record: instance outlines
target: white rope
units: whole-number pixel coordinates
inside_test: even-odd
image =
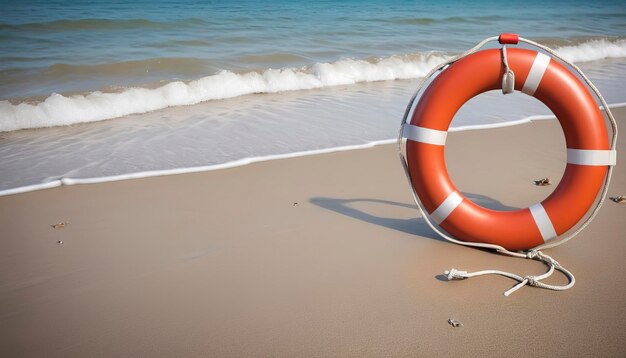
[[[451,270],[444,272],[448,280],[460,280],[478,276],[495,274],[507,277],[520,282],[502,294],[507,297],[513,293],[526,285],[552,290],[559,291],[565,290],[574,286],[575,282],[575,278],[573,274],[562,266],[550,256],[544,254],[540,251],[535,250],[531,250],[527,252],[526,258],[533,259],[543,262],[550,268],[545,274],[534,276],[521,276],[504,271],[496,270],[487,270],[472,272],[470,273],[452,268]],[[568,284],[564,285],[553,285],[540,282],[551,276],[556,270],[562,272],[568,279]]]
[[[502,61],[504,66],[505,72],[503,76],[502,83],[502,94],[509,94],[514,92],[514,88],[515,78],[513,71],[509,68],[506,49],[506,45],[503,45],[501,50],[502,56]]]
[[[560,240],[552,240],[525,252],[512,252],[499,245],[483,243],[463,242],[448,235],[437,225],[433,224],[418,196],[412,183],[406,157],[403,151],[403,128],[406,122],[417,97],[428,79],[460,59],[476,52],[486,44],[493,41],[497,41],[499,37],[490,37],[480,42],[474,47],[462,54],[454,57],[432,69],[420,82],[407,107],[401,123],[397,141],[400,159],[416,205],[427,225],[440,236],[450,242],[465,246],[492,249],[500,253],[514,257],[539,260],[549,266],[549,270],[541,276],[522,276],[498,270],[487,270],[470,273],[453,269],[445,272],[448,279],[464,279],[477,276],[491,274],[498,274],[519,281],[517,285],[506,291],[503,295],[508,296],[525,285],[559,291],[568,289],[574,286],[575,282],[574,275],[549,256],[544,254],[540,250],[554,247],[566,242],[581,232],[595,217],[606,198],[613,168],[609,165],[600,199],[589,216],[578,229]],[[609,119],[612,129],[612,136],[610,150],[615,150],[616,146],[618,131],[616,122],[608,106],[599,91],[578,67],[563,58],[549,48],[535,42],[520,37],[519,41],[539,48],[556,58],[579,74],[595,94],[601,103]],[[555,270],[562,272],[568,278],[569,284],[560,286],[545,284],[542,280],[552,275]],[[504,85],[509,70],[505,47],[503,44],[502,56],[506,72],[503,81],[503,94],[505,90]]]

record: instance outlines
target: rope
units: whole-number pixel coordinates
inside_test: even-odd
[[[491,249],[503,254],[514,257],[537,260],[545,263],[550,268],[547,272],[539,276],[522,276],[498,270],[487,270],[470,273],[454,269],[444,272],[448,280],[459,279],[464,279],[477,276],[492,274],[502,275],[520,282],[503,294],[508,296],[526,285],[557,291],[567,290],[575,285],[575,276],[549,256],[544,254],[539,250],[552,248],[568,241],[582,231],[595,217],[606,198],[613,168],[609,165],[600,199],[591,213],[579,228],[560,240],[553,240],[549,243],[545,243],[527,251],[512,252],[499,245],[483,243],[466,242],[458,240],[448,235],[437,225],[433,223],[420,200],[412,184],[407,160],[403,150],[403,128],[414,104],[425,83],[433,76],[455,62],[476,52],[489,42],[497,41],[499,37],[489,37],[461,55],[456,56],[432,69],[420,82],[405,111],[400,127],[397,140],[399,156],[415,202],[422,217],[430,228],[447,241],[464,246]],[[535,42],[520,37],[518,42],[523,42],[541,49],[568,66],[581,76],[585,82],[592,90],[600,101],[612,127],[611,150],[615,150],[616,146],[618,131],[616,122],[607,104],[599,91],[579,68],[563,58],[550,48]],[[542,280],[552,275],[556,269],[568,277],[569,283],[561,286],[545,284]],[[502,51],[503,63],[506,72],[503,78],[503,93],[505,93],[505,84],[509,70],[513,77],[513,72],[509,69],[506,57],[506,49],[503,44]]]
[[[514,88],[515,78],[513,71],[509,68],[506,49],[506,45],[503,45],[501,51],[502,55],[502,59],[503,65],[505,69],[505,73],[502,80],[502,94],[509,94],[514,92]]]
[[[568,289],[574,286],[575,282],[575,278],[573,274],[562,266],[550,256],[544,254],[540,251],[535,250],[531,250],[527,252],[526,258],[533,259],[544,263],[550,268],[547,272],[541,275],[535,276],[521,276],[508,272],[496,270],[487,270],[472,272],[470,273],[452,268],[451,270],[443,271],[448,280],[460,280],[478,276],[489,275],[495,274],[510,278],[520,282],[502,294],[507,297],[526,285],[550,290],[561,291]],[[564,285],[556,285],[546,284],[541,281],[551,276],[556,270],[563,273],[568,279],[568,284]]]

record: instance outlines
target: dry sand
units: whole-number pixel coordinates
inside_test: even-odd
[[[524,275],[544,273],[543,264],[450,244],[439,239],[418,216],[393,145],[376,148],[268,162],[213,172],[57,188],[0,198],[0,357],[61,357],[354,356],[624,356],[626,352],[626,261],[626,206],[607,202],[594,222],[575,240],[547,252],[576,274],[577,284],[572,290],[556,292],[526,287],[506,299],[501,294],[516,282],[495,275],[447,283],[440,274],[446,269],[501,269]],[[563,140],[557,121],[543,121],[514,127],[450,134],[446,154],[452,178],[464,193],[491,208],[526,206],[547,196],[555,186],[533,187],[532,181],[546,176],[558,181],[564,166]],[[617,168],[609,195],[626,194],[626,171],[623,164]],[[618,158],[626,158],[624,139],[618,147]],[[446,322],[451,318],[464,323],[456,329]],[[614,111],[625,125],[626,109]],[[556,274],[549,282],[565,283],[565,277]],[[51,224],[68,221],[65,228],[53,229]]]

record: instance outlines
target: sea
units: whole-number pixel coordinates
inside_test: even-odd
[[[365,147],[394,141],[407,104],[423,77],[438,64],[469,49],[485,38],[508,32],[545,44],[581,68],[600,90],[609,105],[620,106],[626,102],[626,4],[622,1],[439,1],[327,0],[135,1],[22,1],[0,1],[0,196],[65,184],[97,182],[225,168],[259,161]],[[550,116],[549,108],[525,94],[503,95],[495,90],[476,97],[461,108],[452,124],[454,131],[512,124]]]

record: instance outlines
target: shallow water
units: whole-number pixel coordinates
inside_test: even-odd
[[[0,190],[31,184],[42,183],[62,178],[86,178],[112,176],[120,174],[224,164],[247,158],[253,158],[371,143],[395,138],[406,106],[417,85],[419,80],[397,80],[367,83],[314,90],[252,95],[182,107],[174,107],[112,120],[68,126],[17,131],[4,133],[0,143]],[[533,98],[519,93],[503,96],[500,91],[492,91],[474,98],[461,108],[451,126],[458,128],[479,124],[496,125],[538,115],[550,115],[549,108]],[[617,82],[600,80],[595,82],[602,92],[618,93]],[[626,74],[626,62],[613,61],[610,65]],[[607,100],[614,103],[622,98],[609,96]],[[596,70],[587,69],[588,74],[594,77]]]

